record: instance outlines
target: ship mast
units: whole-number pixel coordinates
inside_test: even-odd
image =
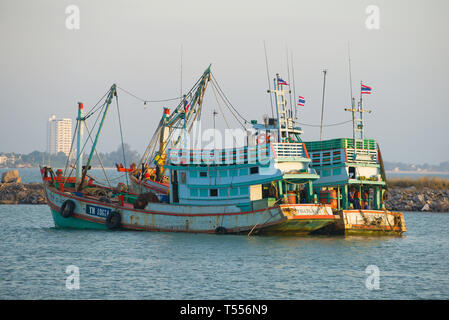
[[[291,124],[291,120],[288,116],[287,112],[288,112],[286,107],[287,101],[285,98],[285,94],[287,94],[289,90],[284,90],[283,85],[279,84],[279,74],[276,74],[276,78],[274,80],[274,89],[270,92],[274,93],[276,110],[277,114],[278,136],[278,142],[285,142],[289,136],[289,121]]]
[[[360,91],[360,100],[359,100],[357,108],[355,108],[355,102],[353,97],[352,101],[352,105],[351,108],[345,108],[345,111],[349,111],[352,112],[353,125],[353,129],[354,149],[356,146],[355,140],[363,140],[364,138],[363,112],[364,113],[365,112],[371,113],[371,110],[365,109],[363,109],[362,91],[361,93]],[[362,81],[361,83],[361,87],[363,85]],[[358,116],[357,118],[357,114],[358,112]]]
[[[79,184],[81,183],[82,169],[82,165],[83,159],[82,150],[81,143],[82,145],[83,133],[84,118],[83,107],[83,103],[79,101],[78,106],[78,114],[77,119],[76,119],[78,123],[77,142],[77,148],[76,169],[76,183]]]
[[[97,144],[104,122],[106,115],[113,98],[116,94],[116,84],[112,84],[111,89],[110,88],[108,96],[105,102],[105,105],[102,118],[98,128],[98,130],[89,155],[87,162],[82,171],[82,175],[80,181],[80,183],[77,188],[77,191],[81,191],[84,186],[84,180],[86,176],[90,166],[91,160]]]
[[[284,84],[279,81],[280,79],[279,74],[276,74],[276,78],[273,79],[274,85],[274,90],[269,90],[270,93],[274,93],[277,120],[278,142],[282,143],[285,142],[285,143],[292,142],[292,138],[291,135],[294,135],[298,141],[298,136],[304,132],[298,127],[294,127],[293,113],[287,109],[287,100],[285,96],[286,94],[290,94],[292,90],[284,90],[283,86],[288,84]]]

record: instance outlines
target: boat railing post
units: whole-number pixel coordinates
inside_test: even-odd
[[[342,188],[342,208],[343,210],[348,209],[348,186],[346,183]]]

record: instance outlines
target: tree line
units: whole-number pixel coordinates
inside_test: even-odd
[[[50,154],[46,152],[34,151],[28,154],[2,153],[0,155],[4,155],[6,159],[2,166],[7,167],[26,166],[37,167],[40,165],[48,165],[57,168],[64,168],[67,162],[67,155],[62,152],[55,154]],[[101,160],[102,165],[105,167],[115,167],[115,163],[121,163],[128,166],[132,163],[138,163],[141,157],[137,151],[131,149],[129,145],[125,143],[122,150],[122,145],[119,145],[116,150],[106,153],[94,153],[91,162],[91,167],[100,167],[101,165],[98,156]],[[69,162],[72,166],[76,161],[76,154],[73,154]],[[84,153],[83,158],[84,163],[87,161],[88,155]],[[123,153],[125,156],[125,160],[123,155]]]

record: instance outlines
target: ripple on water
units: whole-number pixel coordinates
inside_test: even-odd
[[[119,232],[55,229],[48,206],[5,205],[0,207],[0,299],[7,299],[445,299],[449,298],[449,277],[447,273],[449,240],[445,226],[449,223],[449,214],[405,213],[408,231],[405,237],[307,237],[225,236],[193,234],[137,232]],[[67,265],[77,265],[80,271],[80,290],[70,290],[65,288]],[[368,265],[377,265],[380,271],[380,290],[369,290],[364,286],[368,275],[365,271]]]

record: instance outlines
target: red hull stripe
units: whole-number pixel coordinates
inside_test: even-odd
[[[135,208],[130,208],[113,205],[108,204],[103,202],[88,200],[84,198],[66,194],[61,192],[57,190],[53,190],[50,192],[56,193],[64,197],[74,199],[80,201],[80,202],[96,204],[114,209],[122,209],[128,211],[140,212],[147,214],[155,214],[177,216],[182,216],[186,217],[197,216],[223,216],[230,215],[228,216],[238,215],[242,215],[254,213],[259,212],[267,211],[278,207],[273,207],[269,208],[250,211],[242,212],[218,213],[193,214],[185,214],[166,212],[155,211],[134,209]]]
[[[177,232],[200,233],[209,233],[207,234],[215,233],[215,230],[180,230],[165,228],[157,228],[149,226],[140,226],[132,224],[122,224],[123,228],[131,230],[151,231],[158,232]],[[94,218],[84,214],[74,213],[73,217],[83,220],[105,225],[105,219],[100,219]],[[275,222],[269,222],[256,226],[255,229],[256,230],[269,226],[279,224],[276,220]],[[231,233],[239,232],[248,231],[251,226],[245,228],[233,229],[231,228],[227,231]],[[59,212],[61,207],[58,207],[47,199],[49,206],[53,209]]]

